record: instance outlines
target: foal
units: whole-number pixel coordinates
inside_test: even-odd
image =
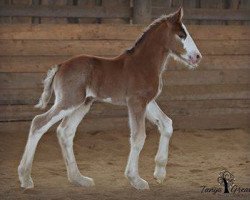
[[[55,66],[49,71],[44,83],[44,90],[37,107],[45,108],[53,91],[55,94],[55,102],[51,109],[44,113],[35,117],[32,122],[26,147],[18,169],[19,178],[21,183],[21,187],[30,188],[34,187],[31,175],[31,171],[34,154],[38,143],[43,134],[55,123],[62,120],[57,130],[57,134],[67,168],[68,178],[70,182],[84,186],[94,186],[93,179],[81,175],[78,169],[73,151],[73,140],[77,127],[86,113],[88,112],[93,102],[98,101],[108,102],[113,104],[124,105],[128,106],[129,121],[131,132],[130,142],[131,148],[125,172],[125,174],[132,186],[138,189],[149,189],[148,183],[139,176],[138,167],[139,154],[143,147],[146,136],[145,131],[145,118],[147,118],[153,123],[157,125],[160,132],[159,148],[155,158],[156,165],[155,167],[154,176],[159,183],[164,181],[166,174],[166,167],[168,156],[168,151],[169,141],[173,131],[172,124],[172,120],[167,116],[163,112],[158,106],[155,100],[162,90],[162,75],[170,55],[185,63],[189,68],[195,68],[200,60],[201,55],[194,42],[182,22],[183,11],[181,7],[178,11],[167,16],[163,16],[153,22],[136,42],[134,46],[120,55],[114,58],[105,58],[83,55],[73,58]]]

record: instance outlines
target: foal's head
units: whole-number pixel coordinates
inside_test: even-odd
[[[185,26],[182,22],[183,13],[183,9],[181,7],[178,11],[172,14],[167,18],[168,28],[168,36],[169,38],[168,43],[168,47],[170,51],[172,56],[187,65],[188,67],[192,68],[197,67],[197,66],[200,61],[202,57],[200,52],[199,51],[192,38],[188,32]]]

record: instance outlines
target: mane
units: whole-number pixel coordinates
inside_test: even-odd
[[[135,49],[138,45],[142,43],[142,42],[148,34],[150,32],[156,28],[164,22],[168,20],[171,15],[172,17],[172,14],[168,15],[163,15],[155,20],[148,26],[147,26],[139,37],[138,37],[133,46],[126,50],[127,53],[133,53]]]

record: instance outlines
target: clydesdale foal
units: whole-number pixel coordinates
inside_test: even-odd
[[[55,123],[62,120],[57,130],[57,134],[67,168],[68,178],[70,182],[84,186],[94,186],[93,179],[83,176],[78,169],[73,150],[73,140],[77,127],[86,113],[88,112],[93,102],[98,101],[108,102],[113,104],[124,105],[128,107],[129,122],[131,131],[131,135],[130,139],[131,149],[126,167],[125,174],[132,186],[138,189],[149,189],[148,183],[139,176],[138,167],[139,154],[143,147],[146,136],[145,131],[145,117],[158,126],[160,134],[159,148],[155,158],[156,165],[154,175],[157,181],[161,183],[165,179],[168,154],[169,141],[173,131],[171,119],[159,108],[155,100],[161,92],[162,88],[162,75],[167,66],[168,57],[173,56],[183,62],[190,68],[195,68],[202,57],[193,40],[182,22],[183,11],[181,7],[177,12],[169,15],[165,15],[158,19],[148,26],[144,32],[135,43],[133,47],[127,50],[118,56],[113,58],[107,58],[85,55],[78,56],[64,62],[55,66],[49,71],[44,83],[44,90],[37,107],[45,108],[53,91],[55,94],[55,101],[51,109],[44,113],[35,117],[32,122],[26,147],[22,159],[18,168],[19,177],[22,187],[31,189],[34,185],[31,176],[31,171],[34,154],[38,143],[43,134]]]

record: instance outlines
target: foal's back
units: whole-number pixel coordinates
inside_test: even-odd
[[[82,56],[75,57],[60,64],[58,71],[54,79],[54,89],[57,96],[65,96],[65,98],[69,98],[68,95],[73,93],[79,97],[82,96],[81,99],[87,96],[91,96],[99,100],[112,99],[112,103],[123,104],[125,100],[128,76],[128,70],[125,65],[126,57],[125,55],[121,55],[117,57],[113,58],[106,58],[84,55],[80,55]]]

